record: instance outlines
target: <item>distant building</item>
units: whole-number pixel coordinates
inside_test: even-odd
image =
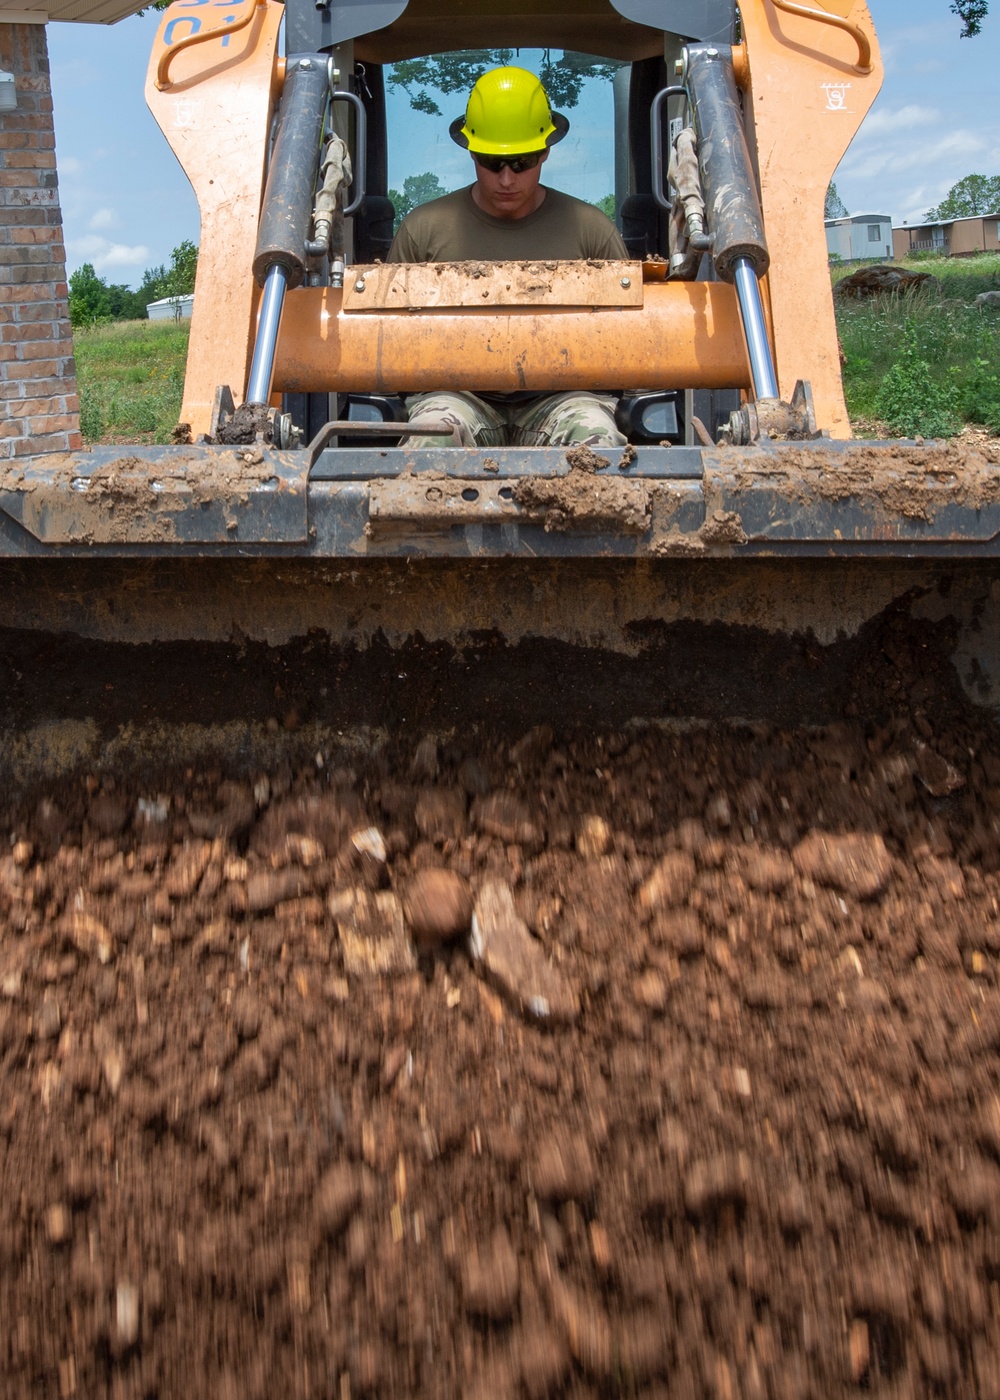
[[[825,221],[828,253],[844,262],[867,260],[884,260],[893,256],[892,232],[890,214],[859,214]]]
[[[194,295],[190,294],[183,296],[170,296],[147,304],[147,315],[150,320],[174,320],[189,319],[192,314]]]
[[[970,256],[986,251],[1000,251],[1000,212],[950,220],[929,222],[893,228],[894,257],[898,259],[911,252],[920,251],[936,252],[953,257]]]

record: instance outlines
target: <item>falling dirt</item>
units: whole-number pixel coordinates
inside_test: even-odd
[[[4,1395],[123,1396],[758,1397],[1000,1395],[1000,991],[1000,739],[991,719],[967,706],[929,631],[887,625],[841,714],[825,726],[550,722],[512,734],[470,713],[444,733],[402,725],[364,742],[349,731],[304,756],[289,720],[288,757],[242,771],[189,766],[139,778],[78,771],[40,790],[5,793],[0,888],[0,1330]]]

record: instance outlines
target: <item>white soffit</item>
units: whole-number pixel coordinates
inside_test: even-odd
[[[44,4],[17,6],[8,6],[0,2],[0,23],[43,23],[50,21],[82,22],[111,24],[135,13],[144,6],[142,0],[85,0],[45,0]]]

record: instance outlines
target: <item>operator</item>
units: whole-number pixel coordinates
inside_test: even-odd
[[[520,68],[505,66],[484,73],[472,89],[465,114],[450,125],[451,138],[471,153],[477,175],[473,184],[418,207],[404,217],[388,255],[389,263],[447,262],[469,260],[537,261],[627,259],[627,252],[615,225],[596,207],[539,183],[550,146],[563,138],[570,127],[566,117],[552,111],[540,78]],[[577,391],[552,394],[467,392],[443,390],[409,396],[406,401],[411,424],[425,420],[457,426],[464,445],[556,445],[625,446],[626,439],[616,427],[614,395]],[[448,440],[434,435],[410,438],[411,446],[436,446]]]

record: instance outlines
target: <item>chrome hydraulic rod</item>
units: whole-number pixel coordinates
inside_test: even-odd
[[[758,279],[750,258],[740,257],[733,264],[734,279],[749,359],[755,399],[777,399],[780,394],[767,329]]]
[[[263,290],[258,327],[246,399],[247,404],[266,406],[269,402],[274,374],[276,348],[285,294],[288,284],[288,271],[282,264],[275,264],[268,271]]]

